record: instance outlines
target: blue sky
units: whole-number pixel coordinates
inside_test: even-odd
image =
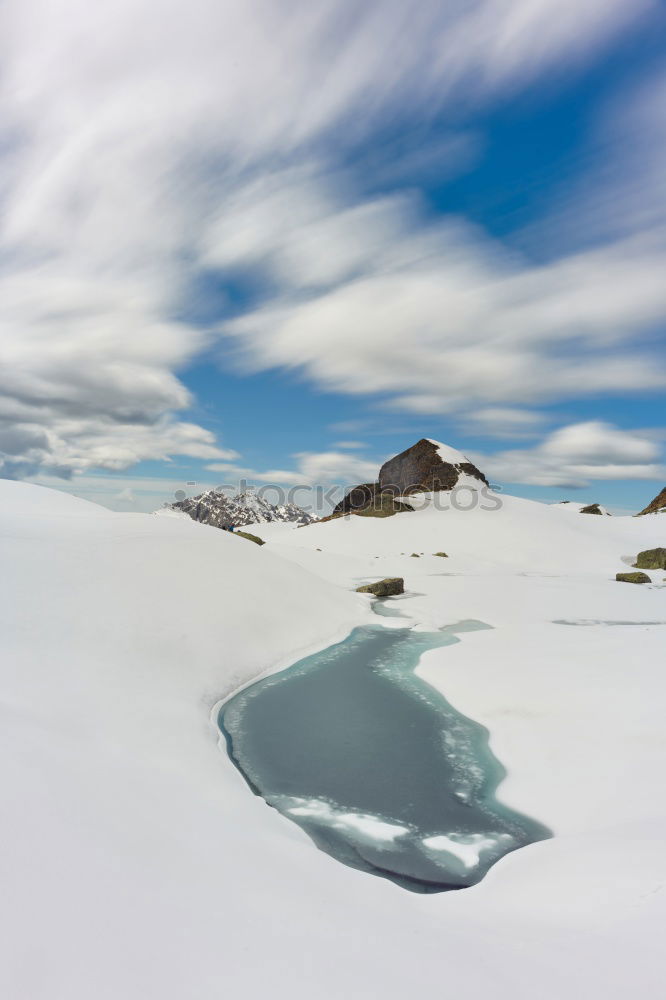
[[[3,170],[2,286],[8,322],[0,341],[0,474],[53,485],[124,510],[152,510],[181,487],[191,492],[224,482],[345,485],[371,478],[381,461],[425,435],[458,446],[508,492],[544,500],[595,499],[618,511],[636,511],[666,483],[664,414],[666,285],[664,6],[647,0],[467,0],[446,5],[426,0],[411,12],[394,0],[284,4],[277,1],[164,3],[155,28],[156,0],[94,5],[68,0],[69,17],[57,16],[43,3],[11,1],[5,43]],[[87,40],[88,59],[78,58],[80,37]]]

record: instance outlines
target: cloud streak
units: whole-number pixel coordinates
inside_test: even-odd
[[[485,473],[502,481],[544,486],[583,488],[598,480],[660,480],[666,478],[666,467],[662,460],[661,448],[652,435],[645,432],[626,432],[608,423],[600,421],[589,421],[563,427],[551,433],[536,447],[529,449],[512,449],[489,455],[473,454],[472,458]]]
[[[646,355],[628,359],[621,348],[630,312],[647,326],[664,306],[650,276],[662,258],[643,244],[601,252],[597,258],[570,259],[545,273],[513,260],[462,223],[426,224],[408,193],[373,202],[354,195],[354,182],[339,171],[340,155],[363,147],[388,120],[427,123],[445,107],[471,112],[557,70],[568,72],[594,58],[652,5],[646,1],[492,0],[447,4],[426,0],[414,8],[396,0],[325,0],[321,3],[245,0],[237,2],[154,0],[60,0],[8,0],[1,14],[0,154],[1,160],[0,294],[5,308],[0,337],[0,421],[4,475],[22,475],[39,468],[64,475],[89,468],[123,469],[144,458],[164,459],[176,453],[211,461],[231,458],[211,432],[186,419],[192,401],[180,375],[221,333],[242,340],[246,364],[300,367],[326,388],[390,395],[396,405],[413,410],[432,397],[440,410],[474,397],[503,401],[530,383],[546,357],[550,367],[548,394],[595,379],[599,388],[657,386],[663,376]],[[249,315],[204,332],[192,319],[192,288],[211,271],[231,279],[246,268],[259,288]],[[604,364],[585,359],[608,326],[617,346]],[[575,366],[551,344],[566,338],[583,357]],[[627,265],[633,294],[612,278]],[[596,307],[594,297],[613,298],[615,309]],[[575,313],[574,332],[565,325],[564,307]],[[469,343],[469,328],[478,322],[480,333]]]
[[[666,384],[666,364],[650,342],[654,326],[666,316],[666,234],[642,233],[536,267],[458,218],[427,223],[414,199],[401,195],[333,213],[325,196],[314,211],[315,195],[305,198],[313,217],[289,230],[287,247],[280,224],[259,224],[263,210],[273,219],[286,216],[299,200],[303,182],[292,188],[291,181],[277,199],[273,191],[265,204],[253,193],[248,218],[237,220],[237,229],[255,249],[254,267],[261,267],[277,291],[273,299],[224,325],[223,332],[236,340],[242,361],[250,368],[296,367],[325,389],[353,394],[380,393],[395,407],[422,414],[454,412],[485,404],[524,404],[597,394],[663,388]],[[325,238],[328,234],[358,225],[363,237]],[[352,246],[351,255],[339,249]]]

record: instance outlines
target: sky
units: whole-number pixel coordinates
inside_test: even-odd
[[[112,0],[7,0],[0,14],[0,302],[0,476],[55,486],[121,510],[148,510],[211,486],[338,488],[374,479],[380,463],[425,435],[458,447],[506,492],[536,499],[598,501],[618,513],[640,510],[666,484],[666,169],[666,8],[659,0],[368,0]]]

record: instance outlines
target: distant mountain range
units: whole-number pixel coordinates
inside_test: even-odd
[[[293,522],[297,524],[307,524],[317,521],[316,517],[292,503],[273,505],[250,489],[233,497],[215,490],[209,490],[199,495],[171,504],[172,509],[182,511],[198,522],[221,528],[236,527],[258,523],[275,522]]]

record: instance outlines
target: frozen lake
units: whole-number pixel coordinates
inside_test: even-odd
[[[246,688],[223,705],[218,719],[231,757],[254,791],[287,817],[300,825],[320,848],[347,865],[391,879],[403,887],[419,892],[445,891],[475,884],[504,854],[550,835],[546,827],[497,803],[495,791],[505,772],[489,749],[486,729],[456,711],[443,697],[413,673],[424,651],[458,642],[458,633],[488,627],[479,622],[462,622],[437,632],[417,632],[408,628],[360,627],[340,642]],[[379,613],[389,614],[391,606],[376,603]]]

